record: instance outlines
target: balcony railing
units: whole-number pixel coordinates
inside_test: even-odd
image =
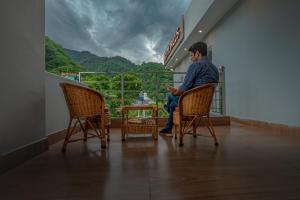
[[[166,85],[177,86],[182,85],[186,72],[173,72],[168,72],[123,72],[117,73],[113,72],[109,73],[105,72],[79,72],[79,81],[98,91],[104,95],[107,104],[112,114],[112,117],[120,117],[120,106],[127,105],[138,104],[139,96],[141,92],[145,92],[149,98],[149,104],[161,106],[166,103],[168,93],[166,90]],[[220,81],[215,92],[211,110],[214,113],[225,114],[225,106],[224,96],[225,92],[224,87],[224,67],[220,67]],[[159,117],[166,117],[167,113],[161,109],[159,112]]]

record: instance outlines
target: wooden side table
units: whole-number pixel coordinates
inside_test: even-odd
[[[145,105],[133,105],[129,106],[125,106],[121,107],[122,119],[121,131],[122,133],[122,141],[125,141],[125,138],[128,137],[128,134],[152,134],[153,139],[157,141],[158,135],[158,110],[157,106]],[[138,111],[142,110],[142,111],[146,110],[150,110],[152,113],[152,117],[148,118],[130,118],[129,115],[129,111],[134,111],[134,110]]]

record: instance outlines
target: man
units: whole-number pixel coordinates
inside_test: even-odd
[[[172,136],[173,118],[173,113],[178,103],[179,98],[182,93],[195,87],[201,86],[201,85],[209,83],[218,83],[219,79],[219,73],[217,67],[208,61],[207,57],[207,44],[203,42],[198,42],[190,46],[189,51],[191,58],[192,63],[189,67],[184,80],[183,84],[178,88],[168,86],[167,89],[170,94],[168,98],[167,104],[164,106],[165,110],[169,113],[168,121],[165,127],[160,132],[161,135]]]

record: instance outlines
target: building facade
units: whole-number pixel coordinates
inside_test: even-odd
[[[212,62],[217,66],[225,66],[225,97],[226,115],[243,119],[247,119],[298,127],[300,126],[300,94],[299,90],[300,84],[298,80],[300,73],[300,26],[298,22],[299,17],[300,1],[289,0],[285,1],[279,0],[202,0],[204,1],[193,0],[184,17],[184,38],[182,42],[165,63],[176,71],[186,71],[191,62],[190,62],[187,50],[192,44],[198,41],[206,41],[210,50]],[[178,76],[173,78],[182,80],[183,77]]]

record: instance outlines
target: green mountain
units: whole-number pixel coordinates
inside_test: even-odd
[[[106,72],[111,72],[130,71],[134,71],[137,69],[137,65],[128,60],[127,59],[120,56],[110,57],[99,57],[87,51],[78,52],[78,51],[68,49],[64,49],[68,56],[77,63],[85,67],[89,70],[87,71]]]
[[[48,71],[55,74],[59,74],[59,75],[63,72],[74,72],[87,71],[86,68],[80,65],[75,62],[67,55],[62,47],[53,41],[48,37],[46,35],[45,40],[45,55],[46,71]]]
[[[170,72],[170,70],[165,68],[164,64],[151,62],[145,63],[140,64],[142,65],[137,65],[125,58],[120,56],[110,57],[100,57],[91,53],[87,51],[77,51],[63,48],[59,45],[46,36],[45,38],[46,62],[46,70],[52,73],[59,74],[63,72],[74,72],[76,73],[82,71],[107,72]],[[154,78],[153,75],[147,74],[142,75],[145,80],[150,78],[150,80]],[[164,73],[160,74],[163,75]]]

